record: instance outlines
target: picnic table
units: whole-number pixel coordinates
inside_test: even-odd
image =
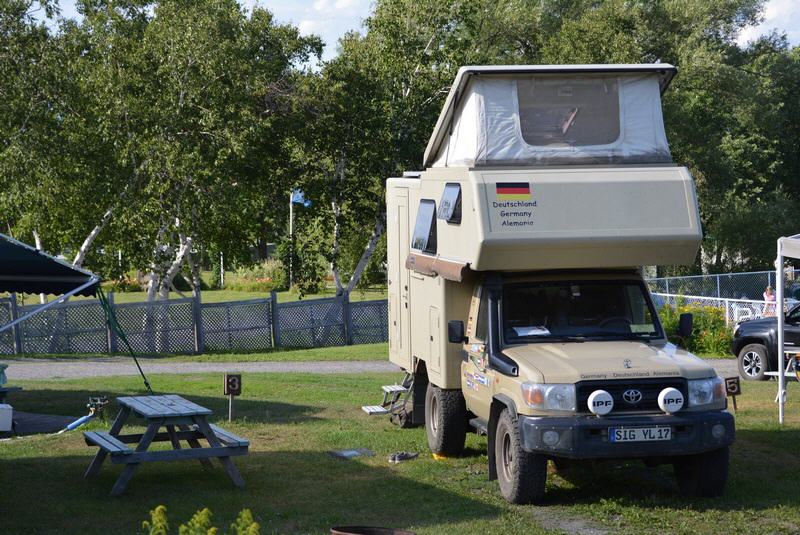
[[[109,432],[84,432],[86,444],[100,447],[84,476],[88,479],[97,474],[106,458],[110,456],[111,463],[126,465],[111,491],[112,496],[122,495],[140,464],[147,462],[197,459],[205,468],[211,468],[211,458],[217,458],[236,487],[244,487],[244,481],[230,457],[248,454],[249,442],[208,422],[207,418],[213,411],[176,395],[149,395],[118,398],[120,410]],[[146,421],[146,431],[140,434],[120,434],[125,423],[132,414]],[[168,440],[174,449],[148,451],[151,443]],[[186,441],[191,448],[181,450],[181,441]],[[207,440],[208,446],[201,445],[200,440]],[[127,444],[136,444],[133,449]]]

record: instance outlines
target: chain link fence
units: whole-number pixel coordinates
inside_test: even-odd
[[[277,347],[298,348],[336,346],[388,341],[388,309],[386,300],[351,302],[348,296],[280,303],[273,292],[270,298],[218,303],[203,303],[197,298],[174,299],[166,301],[114,304],[112,293],[109,297],[119,322],[135,352],[147,354],[174,354],[219,351],[227,352],[268,350]],[[125,351],[115,333],[107,327],[104,312],[98,300],[74,300],[54,306],[0,333],[0,354],[82,354],[115,353]],[[18,306],[14,295],[0,299],[0,326],[38,307],[38,305]]]
[[[657,278],[647,279],[652,292],[676,295],[711,297],[733,299],[762,300],[764,292],[767,286],[776,288],[775,271],[754,272],[675,277]],[[784,280],[787,297],[800,298],[800,274],[791,269],[786,269]]]

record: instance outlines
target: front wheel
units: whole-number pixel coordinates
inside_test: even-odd
[[[673,464],[676,481],[682,494],[705,497],[717,497],[723,494],[727,480],[729,467],[729,447],[724,447],[716,450],[705,453],[676,458]]]
[[[463,452],[467,431],[467,414],[464,396],[460,390],[444,390],[429,383],[426,391],[425,410],[425,422],[429,447],[433,454],[453,456],[458,455]]]
[[[739,373],[745,380],[762,381],[768,378],[764,373],[768,371],[767,360],[767,354],[766,347],[761,344],[748,344],[741,349],[738,356],[738,361]]]
[[[495,436],[495,459],[497,476],[501,492],[504,498],[511,503],[518,504],[539,503],[544,498],[547,473],[547,459],[544,455],[527,452],[522,448],[516,416],[510,413],[508,409],[504,409],[498,420]]]

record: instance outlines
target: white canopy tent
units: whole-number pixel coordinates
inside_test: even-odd
[[[800,234],[788,237],[782,237],[777,240],[776,279],[776,301],[778,361],[778,392],[776,400],[779,405],[779,424],[784,424],[784,412],[786,397],[785,357],[784,338],[785,316],[783,305],[784,295],[784,258],[800,259]]]

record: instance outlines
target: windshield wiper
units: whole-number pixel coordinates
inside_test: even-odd
[[[554,336],[538,336],[524,337],[525,342],[529,341],[544,342],[586,342],[586,337],[581,335],[581,336],[566,335],[560,336],[558,335]],[[520,340],[524,339],[520,336]]]

